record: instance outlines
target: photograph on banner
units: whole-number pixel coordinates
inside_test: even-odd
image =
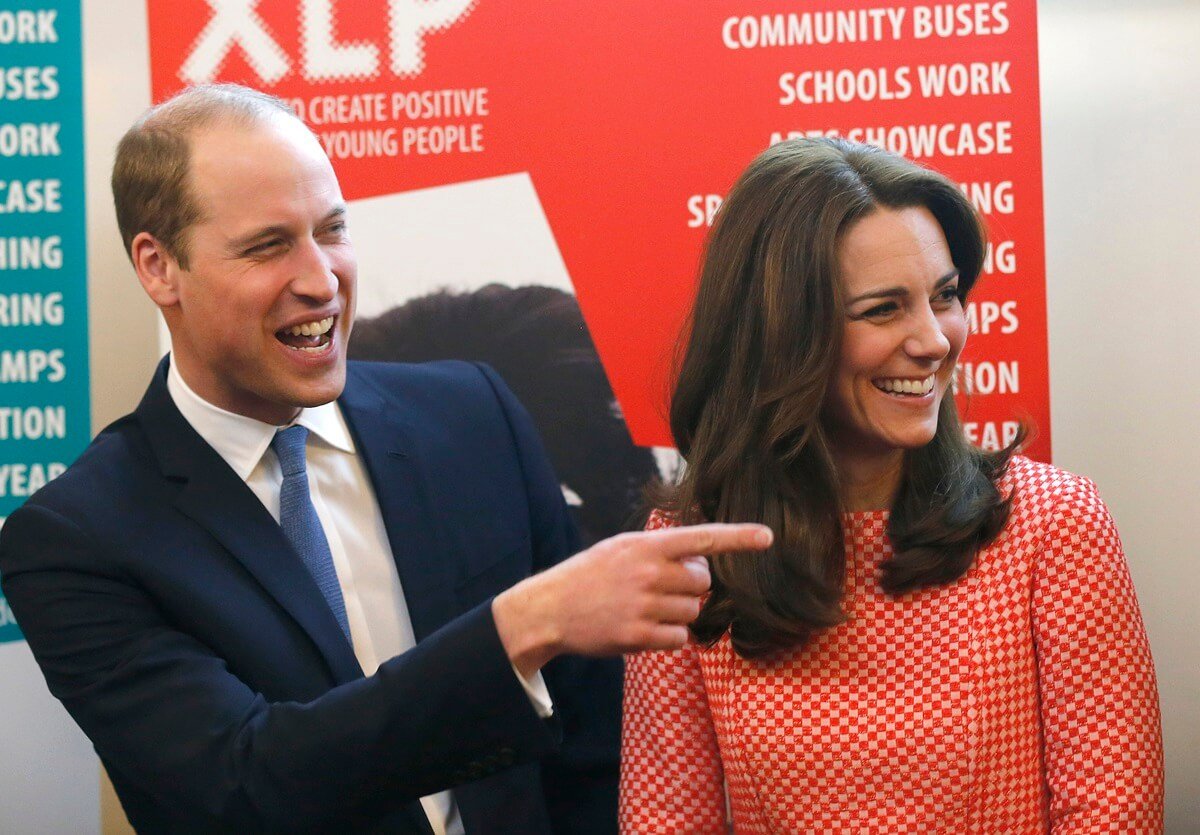
[[[603,16],[571,4],[533,4],[504,0],[402,0],[360,5],[330,0],[217,3],[210,0],[148,0],[152,95],[159,102],[190,83],[241,82],[284,98],[313,131],[335,166],[347,201],[361,270],[359,317],[350,355],[369,359],[414,360],[454,357],[484,360],[497,368],[532,413],[589,542],[634,524],[642,483],[673,465],[666,407],[676,344],[693,296],[702,245],[727,189],[752,158],[773,143],[800,136],[835,135],[884,147],[947,174],[984,215],[991,236],[983,276],[966,312],[972,333],[955,382],[965,433],[989,450],[1007,444],[1023,422],[1033,430],[1027,454],[1049,461],[1050,441],[1036,15],[1035,0],[968,3],[888,2],[667,2],[654,5],[612,0]]]

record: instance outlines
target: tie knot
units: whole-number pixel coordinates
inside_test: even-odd
[[[272,440],[271,445],[278,459],[284,476],[292,476],[305,473],[305,448],[308,431],[304,426],[294,425],[277,432]]]

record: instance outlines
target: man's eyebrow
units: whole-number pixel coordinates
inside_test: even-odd
[[[909,292],[903,287],[892,287],[873,290],[849,300],[846,304],[851,304],[870,299],[880,299],[904,297]],[[939,278],[934,287],[935,292],[959,277],[959,271],[956,269]]]

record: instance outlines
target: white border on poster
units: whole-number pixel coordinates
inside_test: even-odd
[[[358,316],[373,317],[407,300],[442,289],[465,292],[496,282],[508,286],[539,285],[553,287],[574,294],[574,288],[529,174],[525,172],[351,201],[349,205],[350,226],[359,262]]]

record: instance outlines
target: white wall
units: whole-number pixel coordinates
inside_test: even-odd
[[[49,695],[43,678],[25,642],[0,643],[0,768],[0,833],[7,835],[56,835],[63,832],[90,835],[99,829],[99,805],[98,766],[90,743],[61,706]]]
[[[85,144],[85,177],[87,185],[89,296],[89,349],[92,372],[92,425],[94,433],[133,408],[140,399],[159,355],[156,316],[134,275],[119,239],[109,184],[115,148],[122,134],[150,104],[149,58],[145,0],[83,0]]]
[[[1052,423],[1055,464],[1095,478],[1119,525],[1146,620],[1159,677],[1166,749],[1169,834],[1200,832],[1200,546],[1191,525],[1200,514],[1200,449],[1194,435],[1200,427],[1200,387],[1190,368],[1200,355],[1200,180],[1196,141],[1200,133],[1200,5],[1193,2],[1112,2],[1108,0],[1040,0],[1040,21]]]

